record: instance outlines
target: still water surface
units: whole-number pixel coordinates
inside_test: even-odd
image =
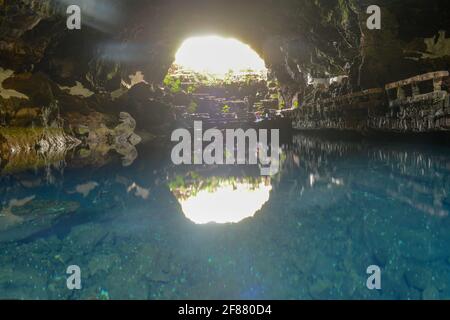
[[[67,155],[64,162],[30,170],[3,167],[0,182],[0,298],[51,299],[393,299],[450,298],[450,148],[443,146],[415,146],[396,143],[383,143],[332,139],[296,134],[292,142],[284,146],[281,172],[276,176],[269,178],[259,176],[259,169],[245,166],[225,167],[198,166],[174,167],[170,160],[170,150],[161,143],[140,145],[136,161],[126,166],[118,156],[111,154],[107,157]],[[66,267],[78,264],[82,273],[82,289],[70,291],[66,286]],[[376,264],[382,269],[382,290],[368,290],[366,268]]]

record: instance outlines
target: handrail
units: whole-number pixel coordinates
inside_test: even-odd
[[[296,110],[307,109],[321,104],[338,103],[342,102],[342,101],[385,93],[389,90],[398,88],[407,85],[430,80],[442,80],[442,79],[450,76],[450,71],[436,71],[419,75],[406,79],[386,84],[384,88],[373,88],[365,90],[358,92],[346,94],[341,96],[323,99],[324,100],[317,99],[304,105],[304,107]],[[435,89],[432,93],[426,94],[415,95],[416,98],[424,99],[428,97],[434,97],[441,94],[436,94],[436,92],[443,92]]]
[[[438,78],[442,78],[447,77],[450,75],[448,71],[435,71],[437,72],[432,72],[420,75],[406,79],[395,82],[390,83],[385,85],[385,89],[388,90],[394,89],[403,86],[418,82],[421,82]]]

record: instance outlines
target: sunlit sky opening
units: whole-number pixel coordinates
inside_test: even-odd
[[[270,183],[260,182],[257,186],[246,183],[238,183],[234,185],[226,183],[222,183],[218,188],[213,191],[205,189],[200,191],[196,194],[185,199],[178,199],[179,202],[186,217],[197,224],[216,223],[236,223],[246,218],[251,217],[269,200],[271,188]]]
[[[235,39],[216,36],[204,36],[202,37],[193,37],[185,40],[177,52],[176,57],[175,64],[183,68],[197,72],[210,74],[222,78],[231,70],[234,74],[238,75],[247,70],[251,70],[255,73],[266,75],[267,71],[264,62],[255,51],[245,44]]]

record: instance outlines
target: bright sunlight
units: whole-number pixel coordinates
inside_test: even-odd
[[[235,75],[241,75],[250,72],[266,76],[267,72],[264,61],[259,56],[256,52],[247,45],[235,39],[229,38],[224,38],[217,36],[205,36],[203,37],[195,37],[185,40],[176,55],[175,65],[185,69],[200,73],[212,75],[218,78],[224,78],[226,74],[231,72]]]
[[[222,178],[213,177],[206,179],[204,178],[191,181],[183,180],[177,184],[173,184],[170,189],[180,203],[183,212],[185,216],[196,224],[217,223],[236,223],[250,217],[253,217],[269,199],[272,188],[270,179],[259,177],[255,180],[248,179]]]

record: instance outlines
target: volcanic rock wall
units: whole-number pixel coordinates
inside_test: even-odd
[[[287,111],[287,114],[293,119],[293,127],[300,130],[323,129],[356,130],[363,131],[372,130],[403,132],[418,132],[445,131],[450,129],[450,96],[449,85],[450,79],[448,70],[421,75],[386,85],[384,89],[376,88],[354,93],[328,98],[324,98],[320,95],[311,102],[296,109]]]
[[[381,30],[369,30],[365,24],[369,16],[366,11],[371,2],[363,0],[316,1],[311,0],[209,1],[197,0],[187,1],[165,0],[126,1],[84,0],[5,0],[0,2],[0,67],[19,73],[43,73],[59,86],[70,87],[80,84],[95,95],[81,99],[90,108],[105,113],[101,107],[111,102],[111,98],[104,100],[105,95],[117,96],[129,90],[130,77],[138,72],[143,74],[147,86],[142,85],[138,96],[156,107],[135,106],[136,100],[124,101],[124,110],[138,121],[137,126],[151,129],[154,123],[147,124],[148,113],[155,115],[171,102],[163,99],[157,89],[174,59],[175,52],[184,39],[193,35],[212,33],[235,37],[251,45],[261,56],[270,70],[279,81],[286,108],[308,104],[308,78],[320,78],[347,77],[346,93],[353,93],[372,88],[382,88],[385,84],[432,71],[449,70],[450,54],[447,36],[450,32],[450,11],[446,0],[411,0],[406,2],[398,0],[381,0],[377,3],[381,8]],[[79,4],[82,14],[82,30],[67,30],[66,25],[68,4]],[[166,124],[173,120],[168,111],[160,120]],[[65,105],[59,104],[63,114]],[[355,115],[350,118],[358,118],[358,110]]]

